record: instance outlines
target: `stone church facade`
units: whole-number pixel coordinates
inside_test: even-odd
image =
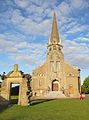
[[[56,16],[54,12],[54,14],[52,26],[52,30],[50,40],[49,39],[47,48],[48,49],[46,61],[43,64],[33,71],[32,76],[32,80],[31,85],[33,93],[33,96],[45,98],[64,98],[68,97],[71,98],[71,97],[75,98],[79,97],[80,87],[80,74],[79,70],[66,63],[64,60],[64,55],[62,50],[63,48],[58,32],[57,25]]]

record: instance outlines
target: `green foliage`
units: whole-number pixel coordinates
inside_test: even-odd
[[[26,78],[29,82],[31,79],[31,75],[29,74],[24,74],[24,78]]]
[[[82,88],[82,92],[86,93],[87,95],[89,92],[89,76],[87,77],[86,77],[83,83]]]
[[[0,109],[3,109],[1,110],[0,111],[0,120],[88,120],[89,118],[89,100],[84,100],[82,101],[78,99],[62,99],[58,100],[51,100],[49,101],[45,100],[41,100],[33,101],[31,102],[31,106],[21,106],[15,105],[9,106],[6,108],[0,107]]]

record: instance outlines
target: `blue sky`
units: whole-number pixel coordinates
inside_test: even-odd
[[[23,70],[26,73],[32,73],[32,69],[33,70],[38,66],[44,62],[46,58],[47,48],[48,39],[50,38],[51,29],[53,13],[55,11],[56,13],[58,25],[59,33],[62,43],[64,47],[63,50],[65,57],[65,61],[81,69],[81,80],[83,81],[85,77],[89,75],[89,0],[0,0],[0,73],[3,73],[4,70],[7,73],[11,70],[13,69],[13,64],[18,63],[19,65],[19,69]]]

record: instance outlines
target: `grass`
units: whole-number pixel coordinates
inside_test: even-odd
[[[86,94],[86,99],[89,99],[89,94]]]
[[[11,99],[18,99],[19,96],[15,95],[11,96]]]
[[[61,100],[53,100],[47,101],[43,100],[33,101],[31,104],[31,106],[23,106],[13,105],[8,107],[2,106],[0,110],[0,120],[88,120],[89,118],[89,100],[84,100],[72,99],[68,99],[64,100],[60,99]]]

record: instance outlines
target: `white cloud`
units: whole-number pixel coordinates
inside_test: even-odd
[[[35,0],[30,0],[32,3],[38,6],[42,6],[44,8],[48,8],[53,7],[58,3],[57,0],[37,0],[33,1]]]
[[[40,65],[45,59],[47,51],[46,46],[47,45],[34,43],[29,43],[25,41],[23,42],[21,42],[20,40],[19,45],[17,41],[9,41],[0,39],[0,45],[1,43],[0,49],[1,51],[0,52],[3,53],[3,51],[6,52],[8,52],[8,56],[10,60],[18,61],[17,62],[17,63],[19,62],[24,63],[31,66],[34,64],[36,66]],[[78,66],[80,68],[89,68],[89,50],[88,46],[84,43],[81,43],[81,44],[74,41],[72,41],[64,40],[63,42],[64,50],[65,60],[71,64],[71,65]]]
[[[24,20],[25,19],[21,14],[20,10],[16,9],[15,9],[12,14],[11,18],[11,22],[12,22],[16,25],[17,25],[21,24]]]
[[[83,42],[89,42],[89,38],[87,37],[80,37],[75,39],[78,41]]]
[[[35,1],[31,0],[29,6],[25,8],[25,11],[27,11],[28,15],[27,17],[24,17],[22,12],[20,11],[22,10],[16,9],[13,11],[11,20],[14,25],[15,25],[16,29],[18,29],[26,34],[31,34],[35,35],[39,34],[40,35],[46,36],[50,35],[48,33],[51,28],[52,19],[43,19],[47,17],[47,16],[49,17],[51,16],[52,18],[52,14],[49,14],[52,12],[53,14],[53,9],[47,7],[47,3],[49,4],[51,1],[52,0],[48,1],[38,2],[38,0]],[[72,18],[71,15],[74,10],[72,4],[71,0],[69,5],[68,3],[64,1],[62,2],[56,7],[57,1],[50,3],[53,5],[54,2],[55,10],[57,13],[57,20],[59,20],[59,22],[58,22],[60,26],[58,27],[62,29],[60,31],[66,32],[67,30],[67,34],[71,34],[82,31],[86,29],[86,25],[82,25],[81,23],[77,23],[79,22],[75,20],[77,19]],[[74,0],[74,2],[75,4],[80,3],[81,7],[83,2],[85,3],[84,1],[80,0],[79,1],[78,3],[76,0]],[[44,6],[46,7],[43,7]],[[75,10],[76,12],[76,9]]]
[[[0,48],[0,52],[1,54],[4,53],[2,54],[6,53],[8,54],[8,58],[9,58],[11,62],[12,60],[18,63],[19,62],[24,63],[29,65],[33,65],[33,64],[37,66],[38,65],[45,59],[45,55],[46,45],[33,43],[29,43],[25,41],[23,43],[23,40],[19,42],[17,41],[12,41],[1,39],[0,40],[0,46],[1,44]]]
[[[84,43],[81,43],[81,44],[74,41],[71,41],[65,40],[63,44],[64,44],[64,48],[65,60],[71,64],[75,66],[79,66],[77,67],[84,69],[85,68],[89,68],[89,50],[88,46]]]
[[[88,26],[85,25],[85,26],[78,24],[76,24],[76,25],[69,29],[66,33],[71,33],[69,34],[73,33],[72,34],[74,33],[81,32],[87,29]]]
[[[65,16],[70,14],[71,13],[71,9],[70,5],[63,1],[61,4],[59,4],[58,8],[57,6],[57,11],[61,13],[63,17],[65,14]]]
[[[42,6],[37,6],[34,4],[30,4],[30,6],[26,8],[26,11],[30,13],[28,14],[33,14],[35,16],[42,17],[43,14],[42,13],[44,12],[44,8],[40,7]]]
[[[89,4],[88,3],[86,0],[70,0],[71,2],[71,7],[75,9],[82,9],[86,7],[88,7]]]
[[[40,35],[45,35],[43,36],[47,35],[50,28],[51,24],[49,19],[44,20],[41,22],[39,24],[31,20],[31,18],[24,18],[21,14],[20,10],[14,10],[11,20],[14,25],[21,31],[22,31],[26,34],[34,34],[35,35],[39,34]]]
[[[0,51],[1,53],[4,52],[2,53],[7,52],[7,53],[10,52],[17,52],[17,48],[14,47],[14,43],[12,41],[8,41],[3,39],[0,39]]]
[[[29,6],[29,0],[14,0],[15,4],[20,7],[23,8],[27,8],[25,7]]]

